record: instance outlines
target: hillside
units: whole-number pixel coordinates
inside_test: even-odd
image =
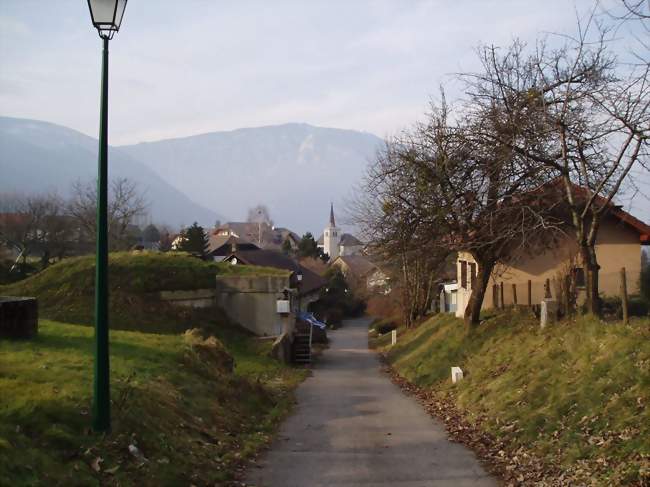
[[[160,301],[157,294],[161,291],[189,290],[215,287],[216,274],[247,273],[273,275],[285,273],[276,269],[231,265],[223,263],[207,262],[183,253],[135,252],[110,253],[109,260],[109,280],[110,318],[111,328],[155,332],[180,332],[190,327],[192,319],[203,316],[200,310],[180,310]],[[65,259],[22,281],[0,287],[0,295],[35,296],[39,301],[39,317],[81,324],[93,323],[95,264],[94,255]]]
[[[247,210],[258,203],[266,203],[277,223],[301,233],[308,231],[318,235],[326,222],[331,201],[340,207],[360,179],[368,161],[374,157],[382,142],[377,136],[367,133],[293,123],[282,125],[241,129],[225,132],[219,132],[119,147],[122,151],[145,164],[168,182],[184,193],[189,194],[205,207],[214,208],[237,219],[245,219]]]
[[[96,139],[62,126],[34,120],[0,117],[0,192],[14,192],[30,194],[41,192],[57,191],[60,196],[68,196],[72,184],[76,181],[86,182],[95,180],[97,176],[97,159],[98,143]],[[199,205],[182,192],[164,180],[147,166],[132,158],[122,150],[111,147],[109,151],[109,178],[127,178],[137,183],[150,205],[149,210],[154,222],[178,226],[196,221],[206,225],[212,225],[216,219],[225,218],[218,208],[213,205],[208,208]]]
[[[416,387],[415,391],[429,410],[446,422],[451,435],[475,448],[505,478],[517,485],[542,481],[539,485],[612,485],[633,484],[646,485],[650,478],[650,324],[649,318],[637,319],[628,327],[618,323],[605,323],[586,317],[540,329],[536,321],[523,314],[510,313],[490,317],[472,335],[467,335],[461,321],[448,315],[439,315],[410,331],[399,330],[397,346],[389,347],[386,337],[379,341],[388,362],[398,374]],[[451,366],[461,366],[466,377],[456,387],[450,383]]]

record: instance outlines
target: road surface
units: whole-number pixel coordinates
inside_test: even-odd
[[[473,453],[463,446],[449,441],[442,425],[430,417],[414,399],[404,395],[381,370],[376,354],[367,349],[368,319],[348,320],[342,328],[330,333],[331,346],[319,359],[312,376],[297,389],[297,408],[284,424],[270,450],[247,472],[246,485],[260,487],[330,487],[374,486],[409,487],[440,486],[497,486],[497,482],[483,470]]]

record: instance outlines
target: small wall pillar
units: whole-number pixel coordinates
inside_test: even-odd
[[[540,311],[540,327],[545,328],[547,324],[555,322],[557,318],[557,314],[558,306],[556,301],[550,298],[542,299]]]

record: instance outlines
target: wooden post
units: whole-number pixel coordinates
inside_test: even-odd
[[[565,279],[564,290],[565,312],[567,317],[572,314],[571,291],[571,287],[572,281],[571,276],[566,276]]]
[[[512,285],[513,301],[513,303],[516,307],[518,303],[517,300],[517,290],[516,285],[514,282]]]
[[[504,287],[503,280],[500,284],[500,299],[501,309],[504,309],[505,307],[504,294]]]
[[[531,307],[532,305],[532,281],[530,280],[528,280],[527,285],[528,297],[527,295],[528,301],[528,307]]]
[[[497,288],[499,287],[495,284],[493,284],[492,288],[492,292],[493,308],[496,309],[499,307],[498,298],[498,293]]]
[[[620,271],[621,275],[621,282],[620,286],[621,298],[621,302],[623,317],[623,321],[625,324],[629,324],[628,299],[626,281],[626,271],[624,266]]]

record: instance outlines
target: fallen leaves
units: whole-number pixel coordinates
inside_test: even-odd
[[[470,421],[468,414],[457,407],[453,396],[443,394],[431,389],[418,387],[402,377],[392,367],[384,366],[383,370],[391,376],[392,381],[406,393],[416,398],[428,413],[444,423],[450,440],[461,443],[472,449],[490,472],[501,478],[508,487],[533,485],[539,487],[617,485],[629,484],[650,487],[650,456],[640,453],[633,455],[626,464],[613,465],[613,460],[602,456],[589,459],[580,459],[568,465],[560,463],[558,452],[540,457],[531,450],[517,443],[518,421],[505,422],[497,418],[492,418],[492,422],[497,424],[501,434],[497,437],[487,432],[480,426],[487,422],[487,418],[479,416]],[[634,428],[627,428],[622,431],[608,431],[597,435],[593,435],[593,425],[599,420],[598,416],[583,416],[580,421],[582,435],[587,443],[602,447],[613,441],[628,441],[640,432]],[[549,437],[557,439],[566,427],[561,421]],[[635,471],[632,477],[639,480],[626,481],[626,473],[631,469]]]

